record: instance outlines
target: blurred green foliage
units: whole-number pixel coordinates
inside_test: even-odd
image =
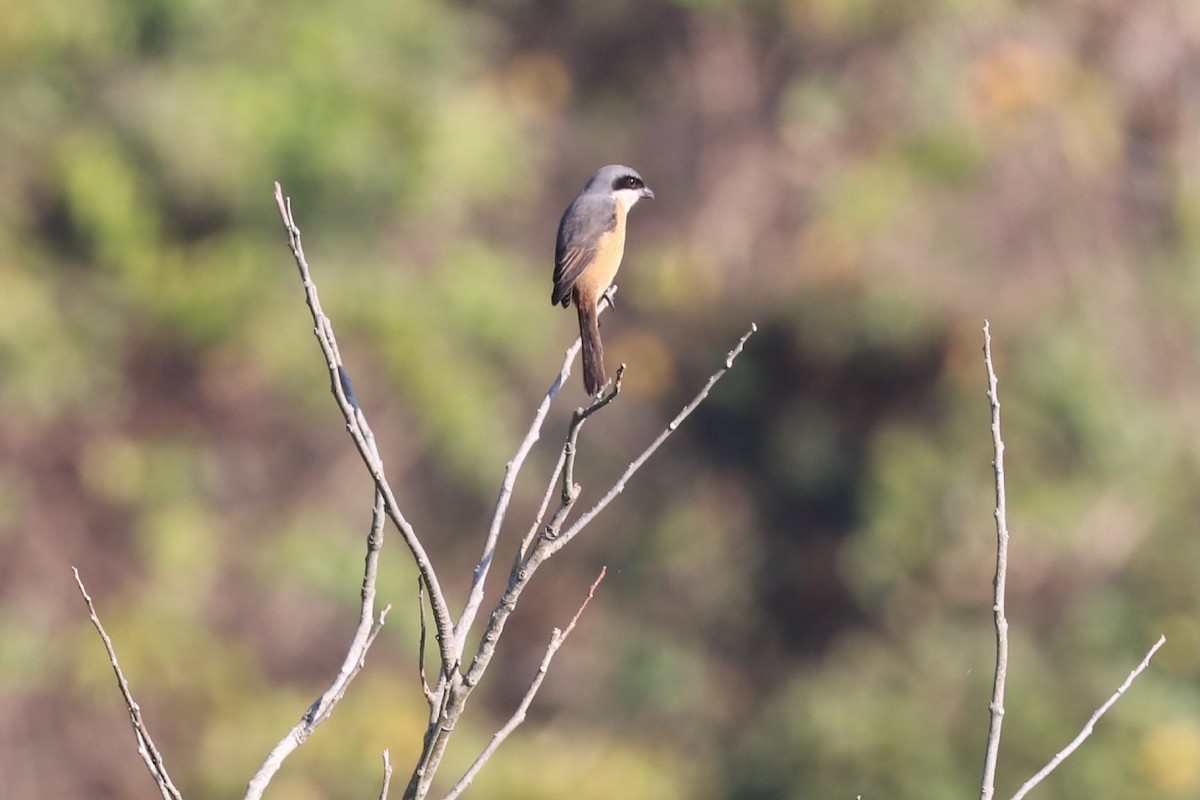
[[[516,704],[554,626],[563,627],[602,562],[611,573],[556,662],[527,722],[481,775],[474,794],[487,797],[965,797],[978,781],[991,679],[992,482],[980,325],[991,318],[1008,450],[1012,656],[999,791],[1012,791],[1064,745],[1163,631],[1169,644],[1081,750],[1039,790],[1039,797],[1193,797],[1200,786],[1200,669],[1196,322],[1200,309],[1200,16],[1184,3],[833,0],[549,3],[88,2],[0,3],[0,739],[0,773],[13,797],[142,796],[149,790],[109,673],[67,569],[80,567],[176,780],[189,798],[233,796],[335,672],[354,623],[371,488],[336,415],[271,194],[276,179],[292,199],[314,274],[399,495],[460,604],[502,470],[573,334],[573,316],[546,303],[557,214],[595,167],[615,160],[638,166],[659,197],[635,212],[617,312],[603,322],[610,363],[629,362],[625,396],[587,426],[579,471],[587,505],[674,413],[753,319],[762,327],[736,368],[591,533],[548,565],[521,607],[443,776],[460,773]],[[331,720],[283,767],[271,795],[338,799],[375,794],[385,747],[403,784],[425,726],[416,668],[414,572],[394,536],[385,550],[379,598],[395,607],[365,670]],[[583,401],[573,376],[518,489],[496,579],[540,499],[567,407]]]

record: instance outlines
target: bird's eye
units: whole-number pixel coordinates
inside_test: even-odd
[[[633,176],[627,176],[625,180],[626,187],[632,189],[638,188],[638,184],[639,182],[637,178]]]

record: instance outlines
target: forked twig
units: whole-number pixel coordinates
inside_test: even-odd
[[[587,419],[611,403],[620,393],[626,364],[622,363],[618,369],[609,391],[596,397],[590,405],[573,412],[562,452],[563,457],[561,474],[560,505],[543,531],[543,536],[548,539],[557,537],[566,518],[569,514],[580,494],[581,487],[574,482],[574,468],[578,451],[578,438],[583,425]]]
[[[991,800],[995,791],[995,778],[1004,712],[1004,697],[1008,658],[1008,624],[1005,613],[1006,576],[1009,537],[1006,518],[1006,497],[1003,455],[1004,447],[1000,430],[1000,405],[998,395],[998,384],[991,351],[990,324],[985,320],[983,351],[988,380],[987,394],[991,411],[991,428],[994,455],[993,468],[995,478],[997,550],[996,571],[994,581],[993,609],[997,643],[994,680],[980,800]],[[1161,635],[1139,664],[1104,704],[1096,710],[1078,735],[1041,770],[1026,782],[1011,799],[1019,800],[1051,773],[1090,736],[1096,723],[1123,694],[1146,668],[1153,656],[1166,640]]]
[[[258,800],[286,758],[310,737],[316,727],[327,719],[365,663],[365,657],[383,626],[391,605],[385,606],[376,619],[374,611],[379,552],[382,546],[386,518],[382,493],[376,491],[371,528],[367,538],[368,543],[361,594],[360,615],[359,622],[338,674],[329,687],[310,707],[306,713],[274,747],[247,786],[246,800]]]
[[[581,347],[581,341],[578,337],[565,353],[561,368],[539,405],[525,437],[511,460],[507,463],[481,556],[475,568],[466,604],[455,628],[455,654],[461,660],[469,632],[483,601],[485,580],[495,555],[496,547],[512,496],[516,480],[529,452],[538,440],[550,407],[570,373],[572,364]],[[607,293],[599,305],[598,314],[603,314],[611,304],[613,298]],[[615,294],[617,286],[611,286],[610,291]]]
[[[722,366],[710,376],[707,382],[693,398],[627,468],[609,490],[593,507],[583,514],[564,532],[549,544],[549,556],[558,551],[570,541],[622,492],[633,476],[679,426],[708,396],[714,386],[732,367],[735,361],[742,351],[747,341],[757,330],[757,325],[752,323],[749,329],[740,339],[732,350],[728,353]]]
[[[560,450],[557,463],[551,473],[545,494],[531,526],[524,537],[515,557],[510,575],[510,583],[516,579],[516,574],[524,562],[530,546],[538,533],[544,530],[551,536],[556,535],[567,512],[578,495],[573,480],[573,471],[579,427],[586,418],[611,402],[619,394],[626,364],[621,363],[611,389],[608,393],[593,401],[589,407],[576,410],[573,414],[564,445]],[[554,515],[554,519],[543,528],[542,524],[561,476],[560,506]]]
[[[444,800],[456,800],[466,789],[503,742],[518,727],[524,722],[528,709],[539,690],[556,653],[571,633],[593,597],[598,586],[604,580],[607,570],[605,565],[592,584],[585,598],[566,628],[562,630],[554,629],[545,653],[536,673],[513,715],[493,736],[489,743],[471,765],[467,771],[445,796]]]
[[[386,520],[391,519],[410,549],[429,590],[439,632],[446,632],[438,638],[442,644],[442,676],[450,675],[454,668],[451,649],[445,641],[451,629],[450,616],[430,562],[412,528],[399,509],[392,490],[384,475],[383,464],[370,428],[355,398],[339,352],[331,321],[324,313],[304,253],[299,229],[295,222],[290,203],[276,181],[275,198],[287,233],[288,243],[301,277],[316,336],[329,371],[331,389],[361,458],[368,467],[375,482],[375,497],[364,565],[359,622],[338,674],[327,689],[283,738],[274,747],[247,786],[246,800],[259,799],[285,759],[330,715],[365,662],[366,655],[382,627],[391,606],[386,606],[376,617],[374,609],[379,555],[383,543]]]
[[[496,643],[524,588],[537,568],[573,538],[622,491],[630,478],[708,395],[715,383],[730,369],[749,338],[758,328],[753,324],[727,355],[723,364],[708,380],[698,393],[628,467],[604,497],[565,532],[555,535],[564,515],[563,508],[574,502],[571,498],[560,506],[544,530],[528,548],[522,548],[513,566],[508,584],[484,631],[478,650],[463,678],[464,687],[475,686],[486,670],[494,653]],[[573,457],[567,452],[565,459]]]
[[[435,772],[443,756],[450,737],[468,698],[488,668],[507,620],[515,609],[520,595],[539,566],[565,545],[564,536],[556,536],[565,512],[574,501],[561,502],[551,521],[540,534],[531,533],[518,550],[508,582],[481,635],[479,644],[468,668],[455,685],[450,686],[444,695],[436,693],[443,702],[432,713],[422,752],[405,793],[405,798],[422,799],[428,792]],[[710,392],[713,386],[731,367],[749,337],[757,328],[753,324],[698,394],[625,471],[618,483],[587,516],[570,529],[572,538],[620,492],[633,474]],[[565,472],[573,441],[570,432],[554,476]],[[572,430],[577,432],[578,426],[596,409],[590,408],[573,415]],[[620,389],[614,383],[611,395],[593,404],[603,407]],[[544,516],[547,499],[538,517]]]
[[[383,463],[361,409],[348,398],[343,378],[346,373],[339,356],[331,322],[322,309],[316,287],[304,254],[300,232],[292,213],[290,199],[285,197],[280,184],[275,182],[275,197],[288,237],[288,243],[301,277],[308,306],[314,322],[314,333],[323,352],[330,375],[331,389],[346,421],[347,428],[361,457],[371,473],[378,491],[382,494],[386,513],[398,530],[425,580],[437,630],[441,659],[441,674],[448,677],[456,671],[457,661],[453,645],[454,627],[447,603],[430,560],[415,531],[400,509],[392,489],[385,476]]]

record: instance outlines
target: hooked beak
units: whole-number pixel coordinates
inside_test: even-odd
[[[641,190],[640,196],[647,199],[654,199],[655,195],[653,191],[647,186],[643,186]]]

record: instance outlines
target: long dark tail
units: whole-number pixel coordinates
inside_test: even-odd
[[[597,310],[595,304],[584,301],[578,303],[578,315],[582,348],[582,370],[584,386],[589,395],[595,396],[607,382],[603,361],[603,348],[600,336]]]

